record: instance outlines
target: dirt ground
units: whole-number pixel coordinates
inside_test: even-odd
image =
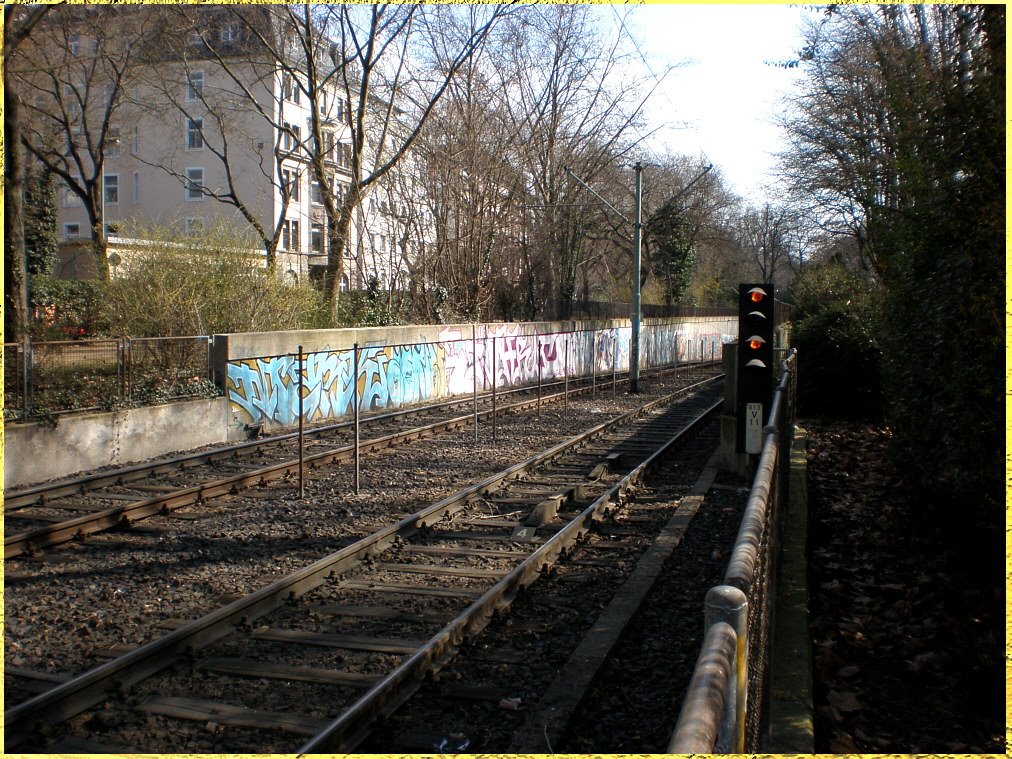
[[[946,510],[945,520],[930,517],[903,484],[888,457],[889,429],[879,424],[801,422],[809,431],[808,462],[810,509],[809,562],[814,663],[816,751],[822,753],[1005,753],[1004,602],[1004,556],[999,535],[990,545],[961,528],[959,503]]]

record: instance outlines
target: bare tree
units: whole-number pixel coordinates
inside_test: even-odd
[[[21,94],[25,117],[21,140],[27,151],[82,201],[92,229],[96,269],[101,279],[110,276],[106,254],[107,238],[104,216],[106,187],[104,171],[106,155],[120,148],[129,109],[124,108],[124,93],[133,83],[136,60],[154,30],[149,14],[131,13],[118,24],[115,35],[110,33],[104,9],[92,6],[62,7],[39,24],[24,44],[10,52],[7,75]]]
[[[21,149],[22,118],[21,113],[21,99],[9,65],[4,65],[4,135],[5,181],[4,196],[5,210],[4,219],[5,305],[6,309],[5,330],[8,335],[15,334],[20,338],[28,333],[28,302],[23,209],[25,180],[25,167]],[[4,30],[3,53],[5,61],[9,61],[17,48],[22,45],[52,6],[34,6],[30,8],[13,4],[4,5]]]
[[[790,256],[794,252],[797,229],[793,219],[793,213],[787,206],[771,204],[767,202],[757,208],[753,207],[747,208],[741,216],[741,239],[744,247],[753,258],[756,270],[763,282],[775,282],[779,272],[789,267]]]
[[[591,184],[609,168],[626,158],[642,137],[632,135],[648,94],[639,83],[630,83],[622,77],[622,66],[628,56],[620,35],[610,36],[603,31],[588,8],[579,6],[538,6],[529,8],[522,25],[516,27],[508,49],[512,62],[510,71],[522,72],[518,80],[504,83],[505,103],[514,122],[523,125],[523,141],[518,157],[526,172],[528,203],[532,208],[531,229],[523,252],[531,297],[554,295],[562,305],[564,317],[577,291],[581,268],[585,266],[594,229],[603,222],[601,206],[590,201],[584,188],[566,170]]]

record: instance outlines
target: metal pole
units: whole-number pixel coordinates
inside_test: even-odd
[[[536,335],[537,355],[537,418],[540,419],[542,392],[542,354],[541,335]]]
[[[612,335],[612,357],[613,373],[612,381],[613,399],[617,394],[617,345],[618,339],[617,337],[618,333],[617,328]]]
[[[298,345],[298,412],[299,418],[298,422],[299,456],[298,478],[300,498],[304,498],[305,494],[304,483],[304,380],[303,345]]]
[[[497,438],[497,398],[496,394],[497,382],[497,365],[496,342],[495,335],[492,339],[492,433],[493,443]]]
[[[20,370],[22,389],[22,421],[27,421],[31,402],[30,396],[32,352],[31,338],[27,333],[21,337],[21,360]]]
[[[700,372],[703,368],[703,362],[704,340],[700,338],[700,343],[699,360]]]
[[[642,164],[638,161],[633,167],[636,173],[636,185],[635,198],[636,203],[633,248],[633,298],[631,319],[632,323],[632,330],[630,352],[630,392],[639,393],[639,349],[641,314],[641,258],[642,236]]]
[[[564,409],[568,409],[569,383],[569,352],[570,348],[569,333],[565,333],[565,348],[564,371]]]
[[[360,491],[360,425],[358,379],[359,371],[359,345],[356,341],[353,348],[353,373],[352,377],[353,385],[354,425],[354,491],[357,496]]]
[[[592,333],[592,395],[596,395],[596,368],[597,364],[596,360],[598,343],[598,333],[595,329]]]
[[[478,443],[478,393],[477,384],[478,366],[476,346],[476,326],[472,324],[472,359],[473,391],[473,415],[474,437],[474,442]]]

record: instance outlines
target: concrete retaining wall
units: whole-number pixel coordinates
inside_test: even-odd
[[[302,399],[304,419],[309,423],[350,416],[357,388],[360,411],[387,409],[472,392],[476,384],[479,392],[535,384],[540,370],[542,380],[603,375],[628,370],[631,332],[630,320],[605,320],[467,325],[419,325],[404,327],[219,335],[214,338],[216,376],[225,378],[225,391],[229,400],[229,439],[241,437],[249,425],[262,425],[266,430],[297,425],[299,402],[298,346],[303,346]],[[720,356],[720,344],[732,339],[737,328],[735,316],[644,320],[640,333],[640,367],[645,368]],[[359,347],[355,372],[355,344]]]
[[[38,423],[8,424],[4,431],[4,467],[5,487],[31,484],[105,466],[120,466],[178,451],[183,451],[226,441],[227,403],[225,397],[207,400],[193,400],[111,412],[61,416],[55,427]]]
[[[542,380],[597,375],[604,377],[629,368],[630,320],[602,320],[590,322],[552,322],[467,325],[420,325],[401,327],[214,335],[213,344],[215,374],[226,398],[181,402],[152,407],[60,417],[56,428],[34,423],[7,425],[4,434],[5,487],[36,483],[90,469],[119,465],[245,437],[247,425],[259,424],[269,430],[297,425],[299,373],[295,353],[300,344],[305,354],[303,405],[305,421],[318,421],[350,415],[356,384],[362,410],[382,409],[472,392],[476,377],[479,392],[535,384],[540,366]],[[735,316],[644,320],[641,331],[641,368],[719,357],[721,344],[735,339]],[[355,343],[359,345],[357,381],[352,383]]]

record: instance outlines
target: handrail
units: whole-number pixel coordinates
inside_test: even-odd
[[[726,622],[718,622],[707,628],[701,652],[697,661],[682,710],[673,735],[667,749],[667,753],[684,754],[712,753],[721,731],[721,718],[728,700],[733,697],[733,690],[730,686],[735,664],[738,641],[734,628]]]
[[[723,583],[707,592],[704,642],[667,753],[739,753],[756,750],[757,746],[749,746],[746,734],[748,717],[764,707],[762,703],[749,702],[747,695],[757,676],[749,666],[753,655],[750,639],[752,624],[768,601],[762,595],[760,565],[765,564],[767,572],[775,559],[772,548],[770,534],[771,510],[786,499],[787,480],[785,466],[793,432],[793,410],[796,350],[791,348],[780,365],[781,377],[774,392],[767,423],[763,430],[765,437],[756,472]],[[713,669],[727,637],[726,625],[736,633],[735,653],[727,678],[716,677]]]

